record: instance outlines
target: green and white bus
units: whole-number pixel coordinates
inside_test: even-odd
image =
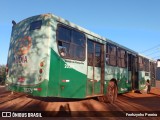
[[[6,85],[9,90],[19,92],[23,92],[34,96],[47,97],[76,98],[81,98],[98,97],[99,99],[104,101],[107,97],[112,103],[116,99],[117,93],[124,93],[133,90],[139,90],[144,89],[146,79],[152,80],[152,85],[155,86],[155,65],[154,61],[145,57],[130,49],[112,41],[108,39],[102,37],[92,32],[61,18],[51,14],[42,14],[44,15],[39,15],[28,18],[16,24],[15,21],[13,25],[11,37],[7,63],[6,68]]]

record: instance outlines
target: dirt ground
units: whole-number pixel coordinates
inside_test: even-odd
[[[157,82],[156,87],[152,88],[150,94],[148,94],[144,92],[140,93],[133,93],[131,92],[123,94],[119,94],[117,99],[115,103],[114,104],[108,103],[99,102],[98,99],[94,98],[78,100],[76,99],[70,99],[48,98],[42,98],[29,96],[21,93],[17,93],[11,94],[11,92],[7,92],[5,91],[5,87],[1,86],[0,87],[0,111],[13,111],[11,112],[17,111],[22,112],[26,111],[33,112],[39,112],[43,115],[41,116],[55,117],[55,115],[57,119],[69,119],[73,118],[86,119],[101,119],[122,120],[131,120],[136,118],[141,120],[143,119],[147,119],[160,120],[160,82]]]

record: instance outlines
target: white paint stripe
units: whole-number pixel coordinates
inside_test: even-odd
[[[66,82],[70,82],[70,80],[66,80]]]

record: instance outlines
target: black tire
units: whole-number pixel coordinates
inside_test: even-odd
[[[114,103],[116,101],[117,97],[118,90],[117,87],[116,81],[110,81],[107,88],[107,95],[106,95],[108,99],[108,100],[110,103]]]

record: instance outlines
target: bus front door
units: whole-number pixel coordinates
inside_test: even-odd
[[[88,65],[87,69],[88,67],[87,76],[87,96],[99,95],[103,93],[103,86],[102,82],[104,81],[104,58],[103,60],[104,56],[103,53],[104,49],[102,44],[89,40],[88,40],[87,44],[88,50]]]

